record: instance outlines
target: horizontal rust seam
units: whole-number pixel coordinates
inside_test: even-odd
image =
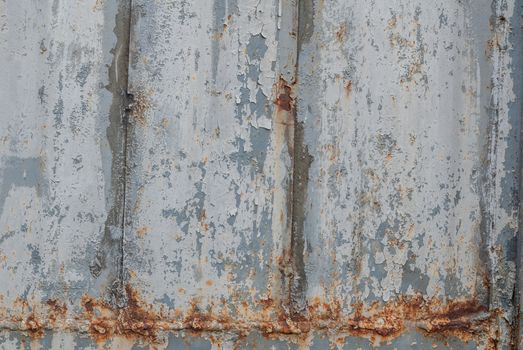
[[[279,321],[241,321],[235,322],[215,320],[205,320],[205,316],[179,321],[161,319],[131,320],[122,320],[122,316],[108,318],[102,317],[95,317],[91,319],[67,319],[57,322],[53,325],[48,322],[41,322],[26,319],[18,321],[9,320],[0,322],[0,330],[28,332],[35,332],[44,330],[89,333],[95,328],[104,329],[104,333],[116,335],[130,333],[139,333],[155,331],[181,331],[186,330],[208,332],[251,332],[256,330],[271,334],[302,334],[327,329],[341,332],[366,331],[382,336],[397,336],[407,329],[412,329],[416,328],[426,332],[437,332],[455,329],[476,333],[475,329],[481,329],[484,323],[492,321],[495,316],[499,315],[498,311],[473,313],[453,318],[441,316],[422,317],[418,319],[395,319],[390,325],[386,317],[379,317],[375,320],[365,317],[348,318],[343,320],[311,320],[295,321],[289,318]]]
[[[413,328],[428,334],[439,334],[455,336],[465,340],[470,340],[490,334],[496,325],[495,321],[504,315],[502,310],[489,310],[476,300],[450,300],[444,301],[436,299],[425,300],[422,296],[412,297],[403,296],[394,301],[383,304],[375,303],[366,307],[362,303],[352,304],[353,311],[347,314],[343,313],[340,300],[323,301],[318,299],[310,300],[304,315],[295,315],[270,299],[258,301],[256,309],[230,311],[224,310],[218,314],[202,310],[197,299],[190,302],[191,308],[185,312],[173,310],[154,311],[153,306],[143,300],[139,293],[128,284],[126,291],[129,298],[128,306],[122,309],[114,308],[104,300],[98,300],[87,295],[83,296],[81,302],[82,311],[72,316],[65,304],[53,299],[46,301],[46,306],[24,304],[20,314],[8,314],[4,308],[0,328],[10,328],[28,332],[35,337],[41,336],[45,330],[55,330],[87,332],[97,339],[107,339],[114,335],[154,339],[160,331],[231,332],[246,334],[257,330],[266,335],[299,335],[322,330],[336,331],[368,338],[394,338]]]

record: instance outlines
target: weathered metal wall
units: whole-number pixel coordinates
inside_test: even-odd
[[[369,1],[315,0],[114,1],[6,0],[0,3],[0,106],[0,300],[0,347],[7,349],[181,348],[372,349],[520,349],[519,296],[522,284],[519,230],[523,8],[521,0],[434,1],[410,0]]]
[[[303,271],[308,287],[303,295],[303,302],[317,299],[335,301],[347,314],[355,311],[360,303],[385,302],[400,295],[406,297],[406,306],[410,307],[410,298],[419,295],[452,303],[458,299],[464,317],[476,317],[479,309],[500,310],[508,320],[512,317],[515,262],[512,258],[518,226],[518,158],[521,109],[511,110],[511,103],[515,100],[508,35],[515,3],[483,1],[465,2],[432,1],[428,3],[413,1],[376,2],[373,6],[359,6],[353,1],[330,2],[328,6],[320,1],[312,3],[312,16],[300,31],[298,102],[298,119],[303,129],[302,164],[308,171],[307,197],[303,200],[305,254]],[[508,334],[510,327],[500,320],[501,334]],[[419,325],[430,331],[434,325]]]
[[[120,92],[116,76],[118,56],[128,54],[115,48],[114,29],[117,11],[117,4],[94,1],[78,1],[72,2],[23,0],[2,2],[0,6],[1,73],[0,92],[1,117],[0,140],[0,232],[1,328],[28,329],[53,328],[52,321],[63,313],[72,318],[82,313],[79,301],[84,294],[101,297],[111,280],[118,281],[117,270],[120,251],[111,251],[109,241],[119,241],[116,214],[119,210],[121,146],[115,141],[122,128],[119,118]]]

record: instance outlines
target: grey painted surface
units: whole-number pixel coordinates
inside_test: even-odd
[[[509,19],[519,20],[521,5],[515,8],[515,2],[386,1],[363,6],[351,1],[331,2],[328,7],[321,1],[312,1],[313,17],[311,27],[304,30],[299,59],[298,118],[304,125],[305,147],[313,160],[310,165],[305,215],[305,263],[307,275],[307,298],[324,297],[340,300],[348,311],[357,300],[368,303],[390,299],[400,294],[444,298],[476,298],[493,308],[502,307],[510,316],[515,277],[514,254],[518,224],[518,158],[521,109],[514,104],[511,45],[507,37]]]
[[[518,0],[438,1],[405,0],[383,1],[258,0],[172,1],[7,1],[0,2],[0,124],[0,282],[0,336],[0,348],[63,349],[127,348],[196,349],[246,348],[309,349],[429,349],[518,348],[517,311],[521,284],[518,249],[521,125],[522,3]],[[407,317],[418,295],[436,306],[426,315]],[[387,339],[380,335],[398,320],[402,328]],[[445,313],[445,305],[461,302],[463,308]],[[358,313],[362,304],[371,321],[362,320]],[[372,315],[372,306],[389,312]],[[437,321],[449,327],[438,332]]]
[[[80,296],[86,293],[96,296],[105,294],[116,274],[112,269],[118,256],[105,252],[103,237],[113,228],[108,214],[113,206],[118,207],[115,197],[116,190],[112,182],[112,168],[118,159],[113,140],[114,129],[121,128],[120,123],[110,124],[111,107],[118,98],[113,96],[109,81],[116,39],[113,32],[117,10],[116,2],[104,4],[98,1],[69,2],[24,0],[20,1],[3,1],[0,5],[1,76],[0,89],[1,120],[0,139],[0,265],[2,324],[10,324],[10,316],[40,311],[36,305],[50,298],[70,305],[71,317],[75,314]]]
[[[147,302],[187,312],[195,301],[204,311],[212,306],[215,314],[230,308],[233,316],[242,301],[252,304],[256,299],[279,299],[281,279],[277,260],[283,253],[289,219],[287,207],[291,164],[287,141],[291,136],[288,126],[279,120],[273,102],[278,92],[275,87],[285,70],[294,71],[295,46],[289,34],[292,29],[291,2],[229,1],[197,2],[133,1],[133,14],[129,92],[134,95],[135,106],[131,121],[131,147],[127,203],[129,217],[125,243],[125,262],[130,274],[130,284],[140,292]]]
[[[301,297],[304,303],[316,298],[339,301],[345,313],[350,313],[358,303],[382,302],[401,295],[421,295],[443,299],[476,299],[487,308],[503,310],[499,323],[503,346],[510,345],[510,327],[506,321],[512,319],[516,262],[515,257],[519,202],[519,155],[521,112],[513,73],[518,71],[520,54],[513,51],[509,35],[520,35],[521,3],[511,2],[388,1],[362,5],[349,1],[331,2],[305,1],[300,18],[308,20],[300,29],[297,116],[304,129],[303,160],[309,167],[307,191],[304,203],[304,261],[307,290]]]

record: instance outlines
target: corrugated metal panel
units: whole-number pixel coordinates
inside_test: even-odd
[[[406,299],[406,306],[411,308],[410,299],[422,295],[431,302],[452,304],[463,311],[463,317],[476,317],[479,310],[500,311],[507,319],[511,319],[515,264],[513,253],[518,225],[518,157],[521,110],[510,113],[510,104],[516,99],[512,88],[510,44],[507,40],[508,20],[514,13],[514,3],[468,2],[433,1],[429,2],[409,0],[360,5],[353,1],[311,2],[313,16],[302,31],[298,86],[298,117],[303,126],[303,162],[309,173],[304,209],[305,274],[307,281],[306,300],[327,300],[338,305],[344,314],[355,312],[361,303],[386,302],[402,294]],[[500,320],[501,333],[507,337],[509,326]],[[385,331],[395,331],[394,324],[387,324]],[[433,329],[420,319],[421,328]]]
[[[277,260],[282,258],[287,226],[291,161],[288,146],[292,130],[288,122],[288,112],[272,102],[284,88],[282,72],[290,66],[294,73],[295,46],[289,34],[291,22],[286,16],[290,5],[256,1],[200,3],[134,1],[133,6],[130,83],[130,92],[134,97],[128,202],[129,223],[125,246],[131,285],[154,307],[167,306],[180,312],[174,319],[182,320],[193,312],[210,312],[213,316],[226,315],[239,321],[257,320],[264,303],[279,297],[281,280]]]
[[[477,349],[517,348],[519,297],[518,243],[521,128],[522,3],[518,0],[437,1],[405,0],[382,1],[256,0],[199,2],[173,1],[7,1],[0,4],[1,86],[0,174],[0,279],[7,282],[0,287],[0,343],[3,348],[81,349],[114,348],[220,349],[224,348],[341,349]]]
[[[119,186],[121,153],[117,135],[122,129],[120,118],[120,88],[116,80],[119,49],[111,51],[115,44],[113,29],[118,8],[116,3],[104,4],[97,2],[24,1],[3,1],[0,5],[1,74],[0,91],[1,118],[0,141],[0,280],[1,324],[3,328],[19,328],[39,331],[40,327],[53,327],[54,319],[67,319],[67,323],[84,312],[78,303],[83,294],[100,297],[114,280],[118,281],[117,262],[121,253],[109,250],[108,240],[122,241],[118,237]]]

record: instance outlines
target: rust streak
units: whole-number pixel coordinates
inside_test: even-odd
[[[294,99],[292,96],[292,88],[290,84],[284,79],[281,76],[278,82],[276,88],[278,95],[274,102],[278,107],[280,109],[285,111],[290,112],[294,110]]]
[[[352,80],[348,80],[345,85],[345,88],[346,94],[349,98],[352,92],[353,87],[353,83]]]
[[[44,313],[31,312],[25,316],[14,316],[10,319],[19,325],[19,330],[28,332],[31,337],[40,338],[46,329],[74,331],[80,331],[85,324],[92,338],[99,342],[104,342],[115,336],[121,336],[131,339],[139,339],[150,342],[158,342],[159,331],[175,331],[184,330],[192,333],[209,332],[233,332],[245,336],[254,331],[258,331],[267,337],[278,337],[284,335],[302,337],[314,331],[336,331],[341,334],[365,337],[374,342],[379,342],[396,338],[409,329],[416,329],[428,336],[453,336],[467,342],[481,339],[495,342],[495,319],[501,314],[497,311],[489,311],[475,300],[458,300],[445,303],[436,299],[425,300],[422,296],[410,297],[401,297],[394,301],[383,304],[375,303],[370,306],[359,304],[352,305],[353,311],[349,314],[344,314],[341,301],[333,300],[323,300],[316,298],[308,303],[306,312],[298,315],[291,312],[279,302],[268,298],[259,300],[253,306],[247,303],[232,316],[228,311],[212,312],[213,308],[201,308],[196,300],[192,300],[190,310],[171,313],[155,310],[152,305],[145,303],[136,291],[127,285],[128,305],[124,308],[114,308],[109,303],[87,296],[82,297],[81,305],[84,310],[82,314],[74,318],[75,322],[65,322],[67,318],[67,306],[54,300],[47,300]]]

